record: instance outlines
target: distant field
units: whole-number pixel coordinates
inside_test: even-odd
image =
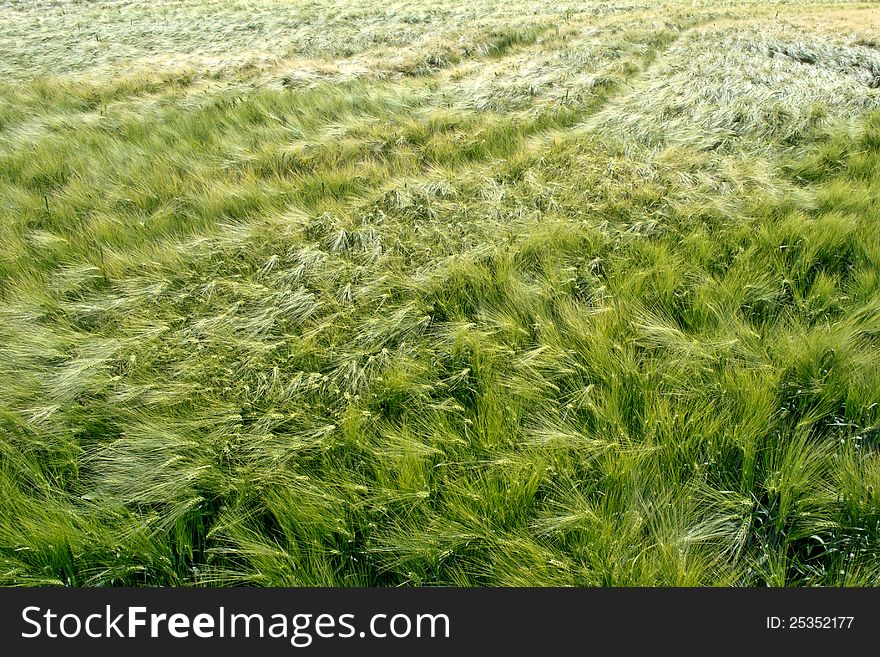
[[[0,0],[0,585],[511,586],[880,586],[880,7],[860,3],[666,2],[215,0],[120,2]]]

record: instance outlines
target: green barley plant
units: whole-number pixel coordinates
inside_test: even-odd
[[[371,2],[0,0],[0,584],[24,586],[878,586],[880,570],[880,10],[863,2],[664,0],[637,3],[517,1]]]

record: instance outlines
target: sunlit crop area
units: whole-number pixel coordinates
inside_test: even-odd
[[[50,1],[0,0],[0,584],[77,586],[234,585],[269,586],[878,586],[880,573],[880,8],[857,3],[697,1],[626,2],[313,0]]]

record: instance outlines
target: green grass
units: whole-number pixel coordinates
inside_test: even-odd
[[[867,43],[880,27],[875,11],[846,3],[859,29],[824,33],[797,22],[806,11],[834,17],[833,6],[734,4],[727,6],[506,3],[487,19],[485,2],[342,8],[324,0],[294,10],[266,1],[251,5],[177,2],[123,5],[5,3],[31,26],[0,43],[8,76],[0,86],[0,579],[3,585],[513,586],[877,586],[880,572],[880,102],[863,75],[878,57]],[[74,57],[89,19],[108,35],[92,60]],[[139,30],[150,30],[169,57],[150,67]],[[224,40],[198,25],[222,18],[229,26]],[[42,28],[66,35],[33,53]],[[390,23],[413,32],[399,45],[385,28]],[[254,63],[256,44],[273,52],[271,62]]]

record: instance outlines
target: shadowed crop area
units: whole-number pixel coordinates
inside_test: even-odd
[[[109,2],[0,0],[0,584],[30,586],[880,586],[880,9],[862,3],[680,1],[634,2],[312,0]]]

